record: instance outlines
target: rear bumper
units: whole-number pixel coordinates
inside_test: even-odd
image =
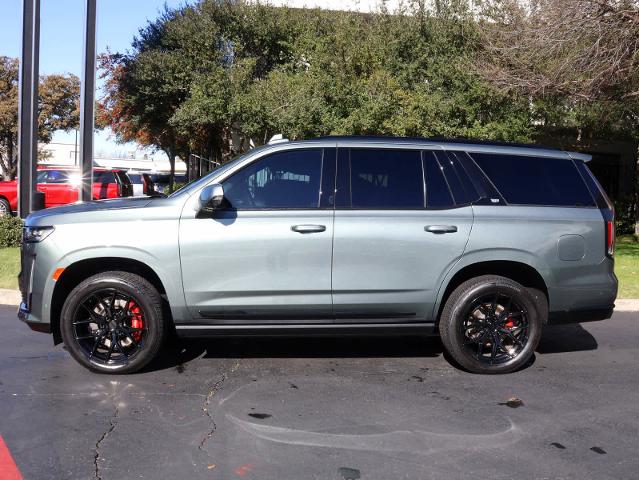
[[[549,325],[598,321],[608,319],[612,317],[614,309],[614,305],[610,305],[608,306],[560,312],[552,312],[549,314],[548,323]]]

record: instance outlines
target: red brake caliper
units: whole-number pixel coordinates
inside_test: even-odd
[[[511,316],[510,315],[507,319],[507,323],[506,321],[505,326],[507,328],[513,328],[514,326],[514,322]]]
[[[133,301],[130,301],[129,311],[131,314],[131,327],[135,329],[142,329],[144,325],[144,322],[141,308]],[[132,336],[136,342],[140,341],[142,335],[142,331],[132,332]]]

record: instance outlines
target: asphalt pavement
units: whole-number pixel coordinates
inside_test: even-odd
[[[14,307],[0,307],[0,433],[24,479],[336,479],[630,479],[639,477],[639,313],[618,313],[609,321],[547,328],[533,362],[520,372],[499,376],[471,375],[450,365],[437,338],[268,338],[175,342],[143,373],[125,376],[94,375],[75,363],[61,345],[54,347],[50,336],[32,332],[16,319]]]

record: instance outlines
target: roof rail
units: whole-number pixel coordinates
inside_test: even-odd
[[[580,160],[586,162],[588,162],[592,160],[592,156],[593,155],[584,153],[578,152],[567,152],[571,159],[576,160]]]

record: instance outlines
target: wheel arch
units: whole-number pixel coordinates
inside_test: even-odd
[[[51,327],[55,345],[62,342],[60,327],[60,316],[64,302],[70,292],[81,282],[89,277],[102,272],[111,271],[123,271],[139,275],[151,283],[165,300],[166,304],[164,310],[168,322],[172,324],[171,312],[166,297],[166,289],[162,281],[156,272],[146,264],[138,260],[121,257],[102,257],[79,260],[67,266],[55,283],[51,300],[51,307],[50,311]]]
[[[515,281],[528,288],[533,288],[542,292],[545,296],[547,301],[549,301],[549,294],[547,284],[540,272],[532,266],[522,262],[511,260],[489,260],[472,263],[464,266],[458,270],[452,275],[444,288],[440,290],[440,297],[435,307],[435,323],[438,324],[443,308],[451,293],[460,285],[469,279],[484,275],[497,275],[505,277]]]

